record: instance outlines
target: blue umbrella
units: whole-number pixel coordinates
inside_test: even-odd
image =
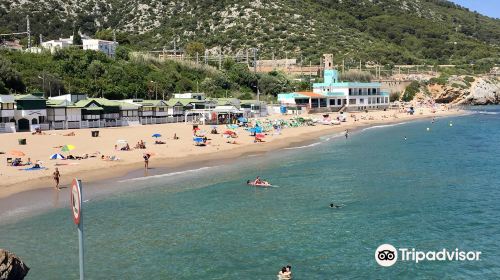
[[[58,159],[64,159],[66,158],[62,155],[57,153],[58,154],[52,154],[50,157],[51,160]]]
[[[203,142],[203,138],[201,137],[195,137],[193,138],[194,142],[198,143],[202,143]]]
[[[157,133],[155,134],[153,134],[152,137],[157,138],[161,137],[162,135]]]
[[[247,118],[241,117],[237,119],[239,120],[238,121],[243,123],[247,123],[248,122]]]

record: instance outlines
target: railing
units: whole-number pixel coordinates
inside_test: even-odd
[[[81,124],[80,122],[74,121],[69,121],[68,124],[68,129],[75,129],[80,128]],[[82,127],[83,129],[83,126]]]

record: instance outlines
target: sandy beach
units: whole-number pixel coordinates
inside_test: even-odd
[[[99,137],[91,137],[91,129],[47,131],[42,135],[33,135],[29,133],[1,134],[0,159],[3,163],[0,168],[0,199],[18,193],[35,189],[54,187],[52,174],[57,166],[61,174],[61,185],[67,185],[75,177],[90,182],[123,176],[132,171],[144,169],[144,153],[152,154],[149,164],[150,168],[160,167],[169,168],[179,168],[203,162],[210,166],[210,161],[237,158],[244,154],[265,152],[291,146],[298,143],[314,139],[322,135],[331,134],[366,126],[402,122],[424,118],[439,117],[461,114],[465,111],[447,110],[443,108],[433,113],[429,108],[419,108],[413,116],[396,110],[347,113],[348,120],[340,125],[327,125],[303,126],[283,129],[279,135],[269,133],[262,143],[254,143],[254,137],[242,128],[235,129],[239,137],[234,139],[237,144],[229,143],[222,133],[227,130],[225,125],[218,126],[218,134],[210,134],[211,126],[200,126],[201,130],[207,132],[208,141],[206,146],[195,146],[193,142],[192,123],[183,123],[111,128],[101,128]],[[31,162],[42,161],[43,170],[27,171],[23,169],[31,166],[7,166],[7,158],[18,158],[10,153],[14,150],[20,151],[26,155],[21,157],[24,162],[30,157]],[[74,156],[96,155],[87,159],[75,160],[49,160],[50,155],[60,153],[65,156],[70,154]],[[133,150],[121,151],[122,144],[116,141],[125,139]],[[159,139],[167,144],[154,144],[156,139],[151,136],[156,133],[163,135]],[[134,149],[135,144],[141,140],[146,143],[146,149]],[[69,152],[62,152],[60,147],[69,144],[76,148]],[[273,115],[266,119],[289,119],[294,116]],[[321,119],[321,114],[300,116],[304,118]],[[18,145],[18,139],[27,139],[27,145]],[[107,157],[115,157],[119,160],[106,160]],[[73,131],[75,136],[63,136]],[[172,139],[175,133],[179,139]],[[338,113],[331,113],[332,118]],[[356,116],[356,122],[352,116]],[[146,170],[144,176],[148,175]]]

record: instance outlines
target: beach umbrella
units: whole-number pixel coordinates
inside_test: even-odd
[[[258,139],[263,139],[265,136],[266,135],[262,133],[258,133],[258,135],[257,133],[255,137]]]
[[[119,144],[126,144],[129,143],[125,140],[117,140],[116,143]]]
[[[162,137],[162,135],[158,133],[156,133],[152,135],[152,137],[157,138]]]
[[[230,135],[234,135],[237,134],[233,131],[228,130],[223,133],[224,134]]]
[[[58,153],[54,154],[53,153],[50,157],[51,160],[58,159],[64,159],[66,158],[62,155]]]
[[[61,150],[63,152],[67,152],[71,151],[75,149],[75,146],[73,145],[64,145]]]
[[[21,152],[23,151],[16,150],[12,150],[10,153],[11,155],[16,156],[25,156],[25,153]]]
[[[201,137],[195,137],[193,138],[194,142],[198,143],[202,143],[203,142],[203,138]]]
[[[247,118],[241,117],[237,119],[239,120],[238,121],[243,123],[247,123],[248,122]]]

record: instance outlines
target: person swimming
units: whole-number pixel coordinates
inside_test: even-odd
[[[331,208],[341,208],[344,206],[342,205],[336,205],[332,203],[328,206]]]

